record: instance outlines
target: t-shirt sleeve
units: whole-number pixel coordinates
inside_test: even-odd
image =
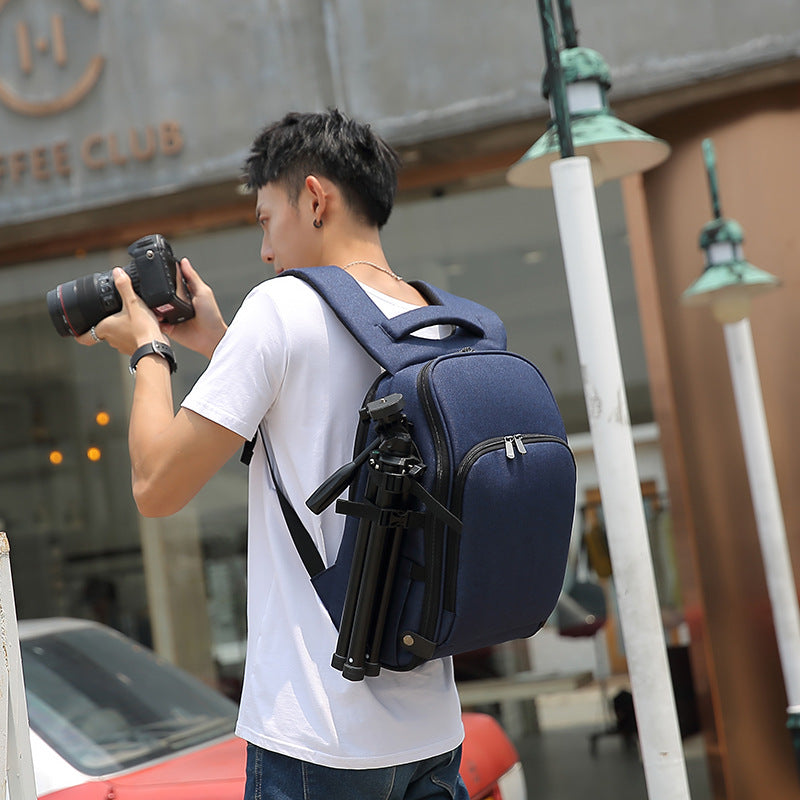
[[[227,331],[215,350],[207,368],[183,401],[182,406],[229,429],[248,440],[253,437],[260,422],[272,404],[285,374],[287,359],[287,349],[285,329],[266,282],[252,290],[245,299]]]

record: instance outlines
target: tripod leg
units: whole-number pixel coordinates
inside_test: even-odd
[[[404,528],[394,528],[389,535],[390,548],[386,565],[383,571],[384,578],[379,607],[375,618],[373,635],[365,670],[365,674],[369,677],[377,676],[380,672],[380,654],[387,615],[397,567],[403,532]]]
[[[380,656],[386,620],[396,574],[403,535],[406,529],[405,525],[396,525],[386,531],[386,541],[384,545],[384,562],[382,566],[382,586],[379,603],[374,614],[372,639],[368,652],[366,671],[367,676],[377,676],[380,672]],[[404,470],[398,472],[384,473],[384,479],[378,491],[376,501],[381,507],[402,511],[408,509],[410,481]]]
[[[373,524],[370,532],[353,622],[347,658],[347,662],[342,669],[343,676],[350,680],[362,680],[366,674],[365,664],[367,656],[367,641],[371,631],[374,614],[375,598],[383,564],[387,529]]]
[[[358,528],[343,609],[336,649],[333,655],[331,663],[334,668],[341,671],[347,662],[347,655],[349,650],[355,614],[361,583],[371,524],[366,519],[362,519]]]

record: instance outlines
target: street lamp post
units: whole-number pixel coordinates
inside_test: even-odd
[[[743,235],[739,224],[722,216],[717,181],[715,156],[712,141],[707,139],[702,143],[711,196],[714,219],[703,228],[699,242],[706,255],[706,267],[701,277],[684,292],[682,299],[686,305],[710,305],[715,318],[723,324],[723,328],[753,505],[788,703],[788,727],[792,730],[796,757],[800,770],[800,614],[765,412],[749,317],[750,304],[753,297],[778,285],[778,279],[744,260],[742,251]]]
[[[605,167],[601,179],[611,179],[654,166],[668,156],[669,146],[627,126],[611,122],[604,93],[609,84],[607,73],[598,77],[572,67],[589,64],[594,70],[602,61],[598,54],[577,47],[569,4],[562,0],[561,13],[568,49],[559,55],[551,0],[538,0],[547,64],[545,86],[549,92],[556,124],[508,171],[508,182],[520,186],[544,186],[543,172],[552,184],[581,370],[605,519],[648,794],[651,800],[682,800],[690,796],[646,525],[596,203],[592,158]],[[594,111],[588,112],[569,108],[571,99],[595,96]],[[566,88],[562,67],[566,63],[571,72]],[[626,147],[635,155],[626,165],[624,154]],[[617,129],[618,139],[610,138],[609,129]],[[580,120],[580,138],[575,128]]]

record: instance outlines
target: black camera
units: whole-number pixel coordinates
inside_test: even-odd
[[[162,321],[174,324],[188,320],[195,315],[190,294],[170,245],[161,234],[151,234],[137,240],[127,249],[133,260],[123,268],[130,277],[134,290]],[[84,276],[59,285],[47,293],[48,311],[56,329],[61,336],[80,336],[102,319],[121,310],[122,302],[114,284],[112,271]]]

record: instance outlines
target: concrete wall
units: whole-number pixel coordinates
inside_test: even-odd
[[[477,0],[406,0],[402,3],[373,0],[126,0],[101,4],[99,0],[4,0],[0,8],[0,226],[235,177],[253,130],[291,108],[320,108],[334,104],[370,121],[396,144],[417,142],[509,123],[546,113],[539,85],[544,62],[536,2],[517,0],[488,5]],[[575,4],[582,44],[601,51],[612,68],[617,99],[695,84],[716,76],[796,58],[800,52],[800,20],[796,0],[680,0]]]

